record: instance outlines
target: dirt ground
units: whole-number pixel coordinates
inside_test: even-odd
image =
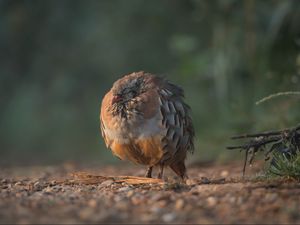
[[[242,163],[234,163],[226,165],[189,165],[188,170],[190,179],[184,184],[175,179],[173,173],[167,170],[163,182],[155,179],[151,180],[137,179],[130,177],[117,177],[121,175],[144,176],[145,168],[138,166],[80,166],[69,163],[59,166],[34,167],[2,168],[0,172],[0,222],[24,224],[31,223],[148,223],[199,223],[203,224],[212,223],[257,223],[261,224],[274,223],[300,223],[300,182],[279,179],[266,181],[256,177],[260,167],[248,170],[247,177],[243,180],[241,176]]]

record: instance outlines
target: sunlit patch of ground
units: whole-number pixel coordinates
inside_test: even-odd
[[[297,181],[280,179],[272,180],[256,176],[261,168],[259,164],[247,172],[247,177],[241,178],[242,163],[235,163],[224,165],[205,164],[197,163],[188,167],[189,179],[184,183],[177,179],[172,172],[167,170],[163,180],[142,178],[146,170],[139,166],[118,166],[90,167],[67,164],[61,166],[43,167],[3,168],[0,173],[0,223],[6,223],[149,223],[293,223],[300,223],[300,185]]]

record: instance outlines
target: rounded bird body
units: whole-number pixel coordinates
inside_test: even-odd
[[[184,162],[188,151],[193,151],[193,145],[194,131],[191,119],[189,115],[189,106],[183,102],[183,90],[177,86],[160,77],[142,71],[127,75],[115,82],[111,90],[105,96],[102,101],[100,117],[102,135],[106,144],[116,156],[123,160],[128,160],[140,164],[148,165],[149,167],[146,176],[151,178],[152,167],[159,165],[160,169],[158,177],[161,178],[163,174],[163,169],[165,165],[169,166],[179,176],[184,179],[186,176],[186,171]]]

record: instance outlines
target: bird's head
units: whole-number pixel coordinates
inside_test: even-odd
[[[118,104],[117,105],[126,103],[130,101],[142,93],[143,85],[143,79],[142,77],[132,76],[124,76],[126,77],[120,79],[115,82],[112,88],[112,92],[113,96],[111,104],[113,104],[111,105]]]

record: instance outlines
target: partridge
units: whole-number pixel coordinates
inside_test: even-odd
[[[158,178],[162,179],[164,166],[168,166],[179,176],[183,179],[187,179],[185,160],[188,152],[193,152],[194,148],[193,140],[194,138],[194,129],[190,115],[190,108],[187,104],[183,102],[184,93],[182,89],[163,78],[152,74],[141,71],[129,74],[116,81],[113,86],[104,97],[101,104],[100,121],[101,132],[107,147],[111,149],[114,155],[123,160],[128,160],[138,164],[148,165],[146,177],[152,177],[152,170],[154,166],[159,166],[160,170],[158,174]]]

